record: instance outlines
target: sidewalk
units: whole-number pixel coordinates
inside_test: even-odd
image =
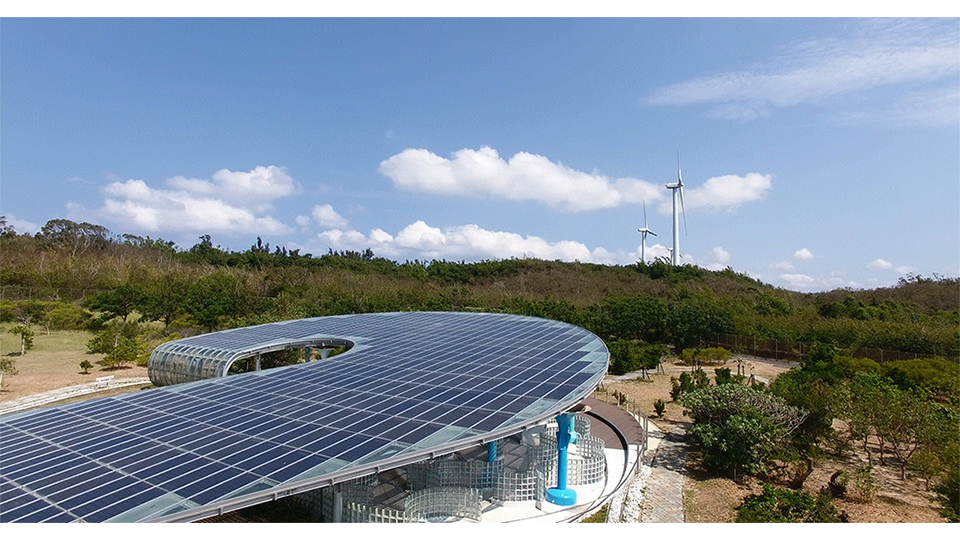
[[[644,523],[685,523],[683,496],[686,450],[681,429],[671,426],[665,431],[658,427],[654,430],[654,424],[650,422],[650,447],[643,461],[649,464],[651,473],[644,490],[640,513],[640,521]]]
[[[111,389],[129,386],[149,384],[150,380],[146,377],[129,378],[102,380],[40,393],[13,400],[0,402],[0,415],[9,414],[49,404],[61,400]]]

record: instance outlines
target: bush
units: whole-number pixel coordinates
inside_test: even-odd
[[[665,402],[661,399],[657,399],[654,404],[654,409],[656,414],[658,418],[662,418],[664,414],[665,410]]]
[[[704,467],[722,473],[730,472],[736,480],[741,473],[756,474],[765,472],[778,453],[782,453],[787,436],[805,419],[805,411],[787,404],[782,398],[744,386],[728,384],[700,389],[682,396],[681,401],[695,421],[689,432],[702,448]]]
[[[750,495],[744,498],[737,510],[736,523],[841,523],[841,518],[833,504],[829,493],[825,492],[815,497],[807,491],[778,488],[764,484],[762,495]]]
[[[117,344],[104,358],[102,365],[106,367],[121,367],[127,363],[135,362],[145,346],[136,338],[121,337]]]
[[[853,491],[857,499],[863,502],[871,502],[876,494],[879,490],[879,485],[873,475],[872,471],[873,467],[869,465],[862,465],[856,469],[852,476],[853,486]]]
[[[715,381],[716,385],[729,384],[733,382],[733,378],[731,374],[731,368],[715,368]]]
[[[728,361],[731,357],[731,352],[719,347],[714,348],[701,348],[685,349],[681,352],[680,359],[681,363],[685,365],[722,365]]]
[[[670,392],[671,398],[675,401],[679,401],[684,394],[700,389],[707,388],[710,384],[709,380],[706,374],[703,370],[698,368],[691,373],[685,372],[681,373],[678,380],[676,377],[671,377],[671,383],[672,387]]]
[[[934,486],[934,490],[937,496],[937,500],[941,507],[940,511],[940,515],[952,523],[960,522],[960,474],[958,474],[958,467],[954,465],[950,467],[945,479]]]
[[[116,348],[123,339],[135,339],[139,333],[139,327],[137,323],[123,323],[118,318],[111,321],[100,331],[92,338],[87,342],[88,353],[98,353],[108,355]]]
[[[92,317],[90,313],[79,306],[72,304],[61,304],[47,312],[43,321],[49,328],[61,330],[78,330],[85,329],[88,325]]]

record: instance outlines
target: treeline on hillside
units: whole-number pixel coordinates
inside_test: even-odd
[[[3,286],[5,319],[32,310],[34,323],[49,317],[36,307],[21,307],[17,290],[29,290],[32,301],[69,303],[87,311],[122,317],[135,312],[141,320],[162,321],[167,331],[196,332],[288,319],[353,313],[416,310],[486,310],[537,316],[578,324],[608,341],[631,340],[672,345],[678,351],[695,346],[711,334],[730,334],[826,343],[845,348],[868,347],[947,357],[960,357],[960,279],[909,277],[890,289],[803,294],[775,288],[732,270],[711,271],[691,265],[673,266],[664,261],[618,266],[525,259],[507,259],[476,262],[424,261],[391,261],[371,252],[333,252],[316,256],[265,244],[259,238],[244,252],[231,252],[215,245],[208,234],[190,249],[180,249],[172,242],[127,234],[115,235],[102,226],[52,219],[35,235],[20,234],[0,221],[0,282]]]

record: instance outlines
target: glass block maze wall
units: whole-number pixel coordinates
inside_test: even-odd
[[[405,495],[400,509],[372,503],[379,478],[375,475],[339,484],[343,505],[341,521],[373,523],[421,522],[431,520],[458,519],[481,520],[482,498],[503,501],[543,501],[546,488],[557,484],[557,427],[555,423],[543,427],[536,445],[519,444],[505,439],[497,442],[498,460],[489,462],[474,459],[463,461],[452,454],[405,467]],[[587,485],[603,481],[606,469],[603,440],[590,435],[590,418],[577,415],[575,425],[579,437],[568,463],[568,485]],[[334,488],[328,487],[298,497],[321,509],[322,520],[333,521],[333,506]],[[529,467],[522,471],[505,465],[505,453],[527,452]]]

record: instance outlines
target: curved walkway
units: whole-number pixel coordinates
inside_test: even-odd
[[[46,405],[58,401],[74,397],[127,386],[150,384],[149,378],[142,377],[115,379],[110,376],[109,380],[103,380],[57,389],[7,401],[0,402],[0,415],[13,413]]]
[[[640,510],[640,521],[644,523],[685,523],[683,500],[685,463],[686,456],[685,435],[683,428],[675,425],[665,424],[662,429],[650,430],[650,449],[645,457],[645,463],[649,463],[650,475],[646,483]]]

